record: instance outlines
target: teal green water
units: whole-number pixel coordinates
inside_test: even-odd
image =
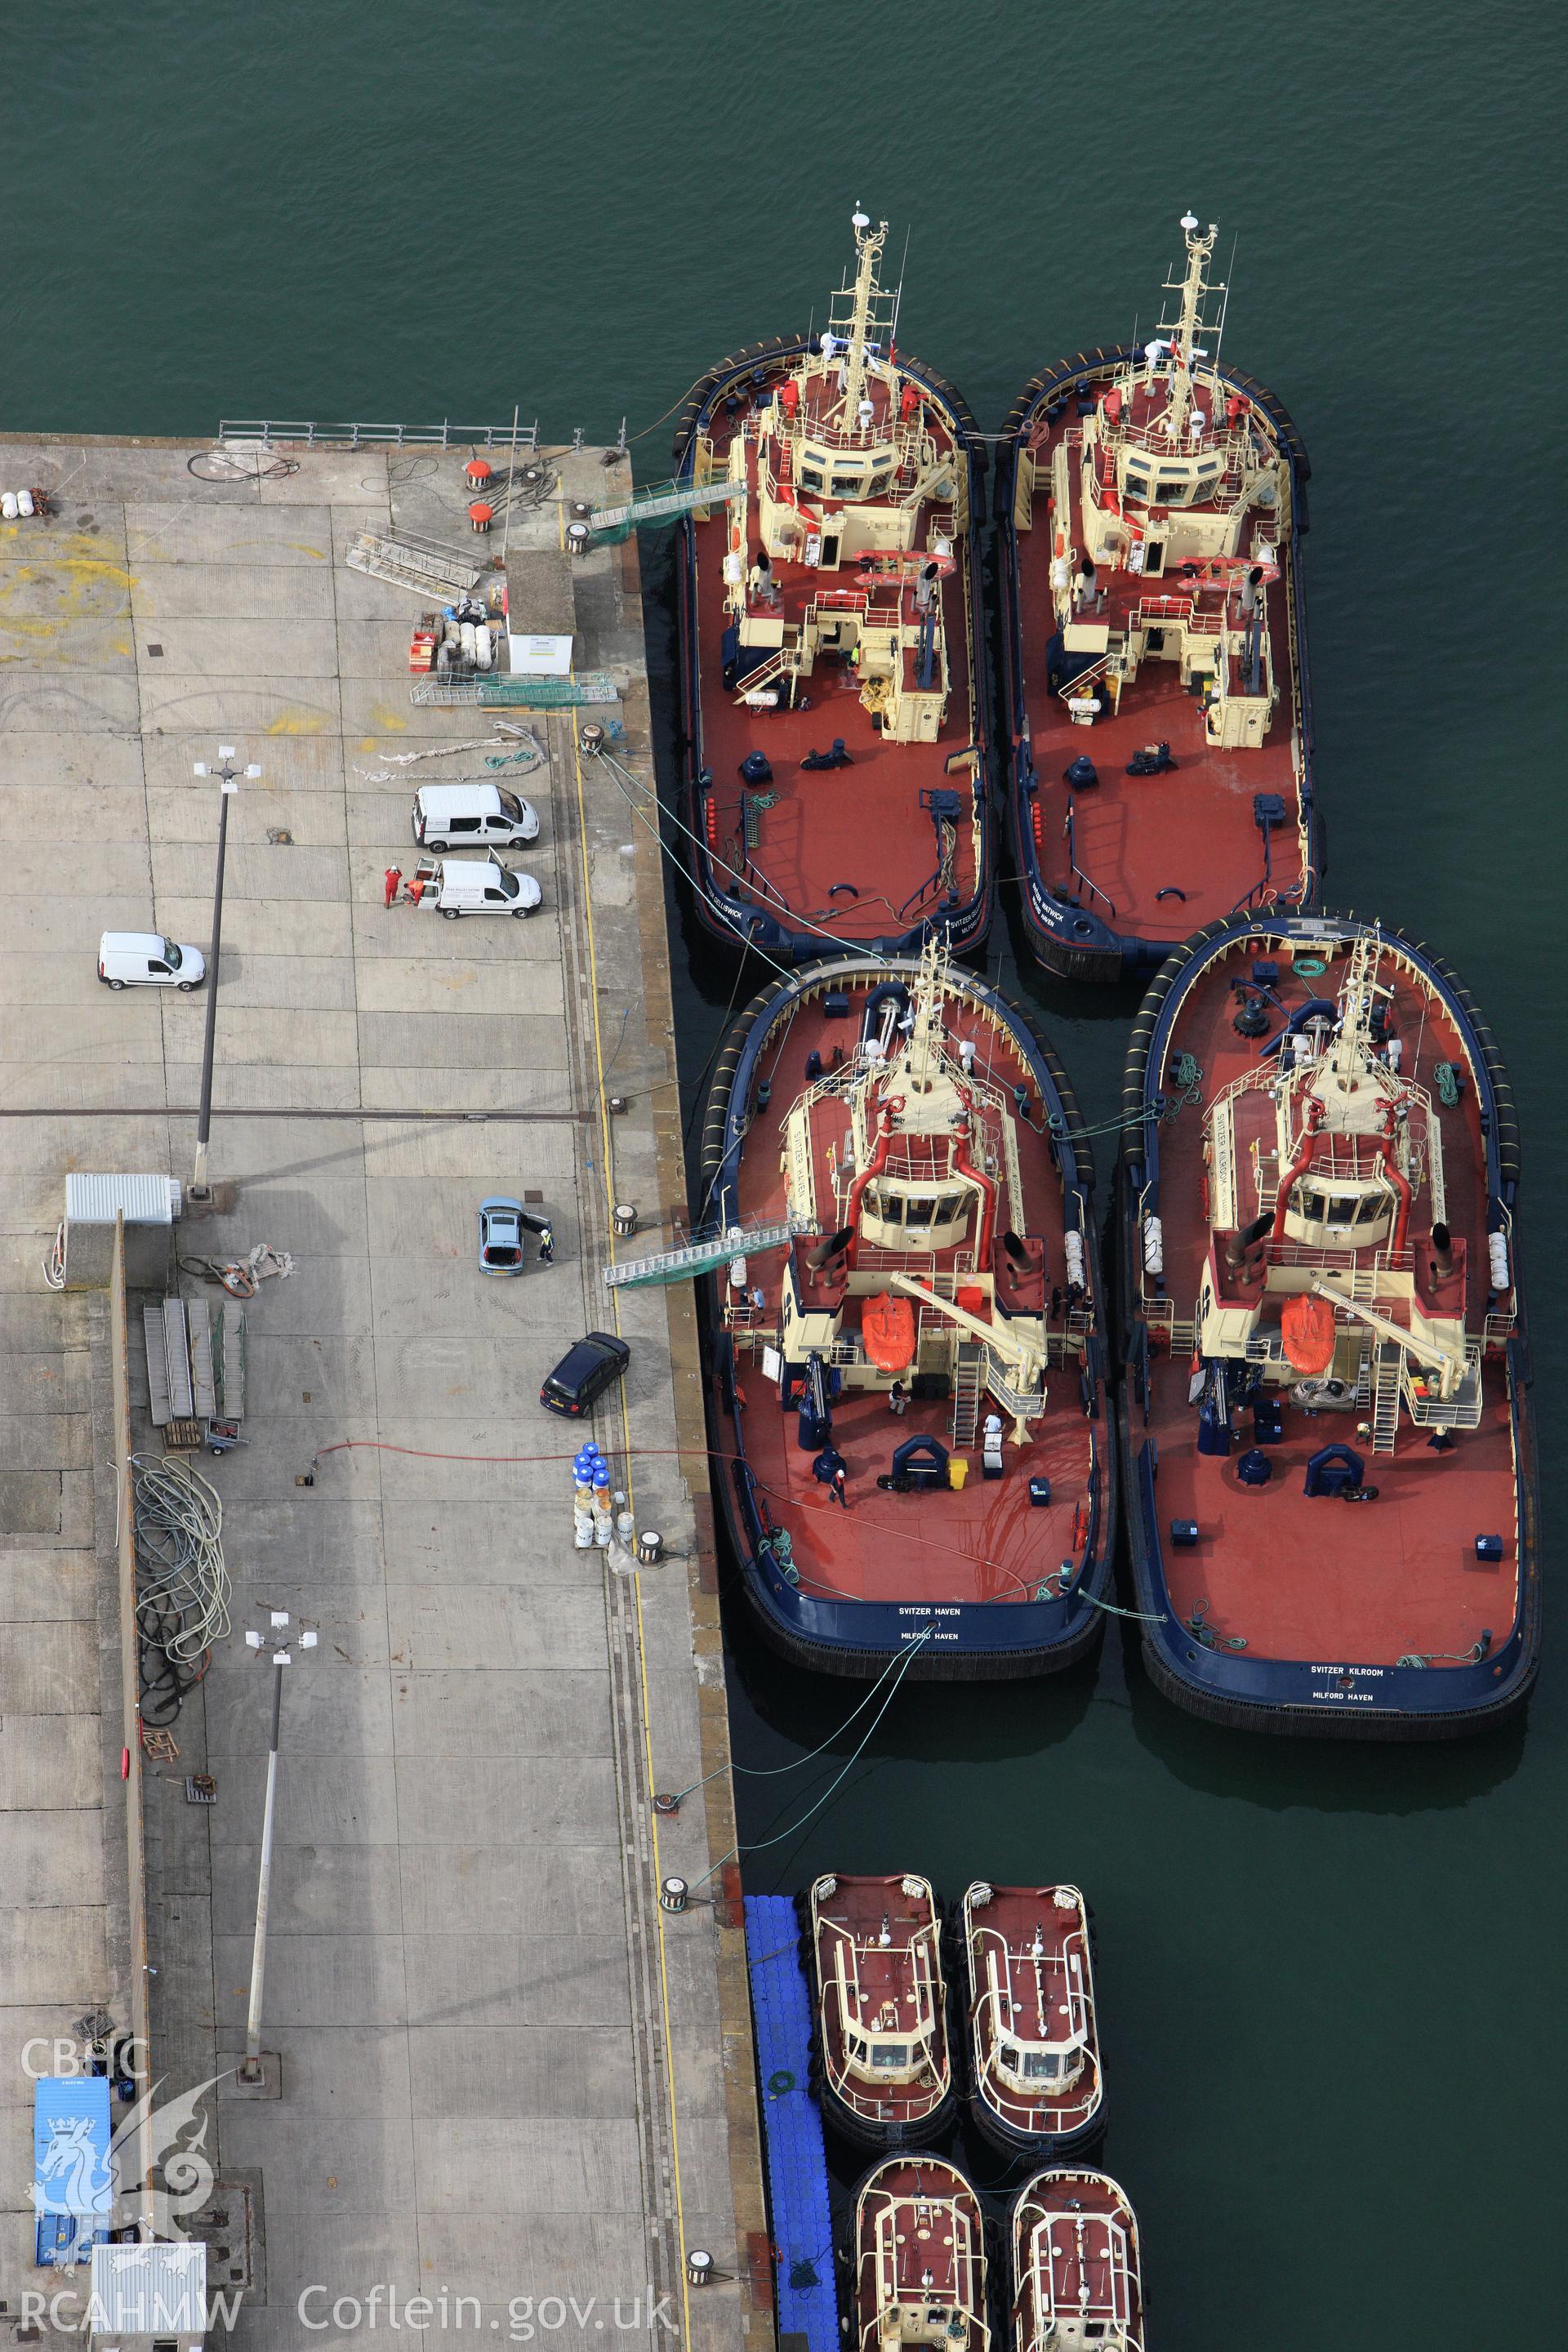
[[[857,198],[910,237],[901,338],[957,382],[988,430],[1037,365],[1147,321],[1186,205],[1238,238],[1226,350],[1292,409],[1315,465],[1306,572],[1331,899],[1388,916],[1441,945],[1479,993],[1512,1066],[1525,1138],[1527,1249],[1549,1531],[1562,1523],[1563,1045],[1560,461],[1551,448],[1565,362],[1552,159],[1568,82],[1561,18],[1524,5],[1100,6],[627,7],[173,5],[88,4],[67,15],[9,12],[0,77],[0,194],[9,228],[0,424],[12,430],[202,433],[223,414],[484,421],[538,416],[547,435],[646,427],[721,353],[823,311]],[[1526,1725],[1459,1749],[1384,1751],[1278,1746],[1192,1726],[1154,1697],[1119,1641],[1067,1685],[903,1694],[828,1807],[750,1864],[755,1886],[793,1885],[822,1866],[923,1867],[952,1895],[972,1876],[1075,1875],[1096,1901],[1113,2117],[1106,2157],[1140,2204],[1161,2352],[1407,2352],[1557,2340],[1565,2064],[1562,1822],[1568,1809],[1568,1745],[1551,1611],[1547,1669]],[[851,1701],[766,1659],[738,1626],[733,1687],[742,1760],[775,1764],[828,1735]],[[1131,998],[1032,990],[1095,1120],[1113,1112]],[[786,1831],[832,1778],[819,1766],[742,1790],[747,1838]],[[683,1045],[695,1079],[727,991],[700,965],[682,974]],[[647,546],[656,644],[668,644],[668,563]],[[637,443],[645,478],[665,469],[665,426]]]

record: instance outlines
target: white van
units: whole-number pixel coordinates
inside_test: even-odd
[[[204,952],[195,945],[178,944],[160,935],[105,932],[100,939],[98,971],[100,980],[116,992],[129,985],[147,984],[174,985],[187,993],[199,986],[205,977],[206,961]]]
[[[536,840],[540,830],[538,814],[527,800],[491,782],[423,785],[416,793],[413,804],[413,835],[419,845],[439,855],[451,847],[503,845]]]
[[[450,920],[468,913],[510,914],[521,919],[542,904],[542,890],[535,877],[512,870],[497,860],[422,858],[408,886],[421,906],[434,908]]]

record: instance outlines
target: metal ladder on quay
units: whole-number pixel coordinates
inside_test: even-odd
[[[1393,1341],[1380,1339],[1374,1352],[1373,1415],[1373,1454],[1388,1456],[1395,1453],[1404,1349]]]

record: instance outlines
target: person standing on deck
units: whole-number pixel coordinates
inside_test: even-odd
[[[1092,557],[1086,551],[1080,559],[1074,584],[1073,596],[1075,610],[1081,610],[1086,604],[1092,606],[1098,602],[1098,576]]]
[[[827,1486],[842,1508],[847,1509],[847,1465],[841,1454],[830,1443],[814,1459],[812,1465],[813,1475],[821,1483]]]

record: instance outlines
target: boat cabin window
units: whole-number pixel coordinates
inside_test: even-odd
[[[1332,1196],[1330,1201],[1329,1222],[1334,1224],[1348,1224],[1354,1222],[1357,1209],[1357,1199],[1353,1196]]]
[[[1126,478],[1127,495],[1146,502],[1150,495],[1151,478],[1147,473],[1141,470],[1130,469]]]
[[[1013,2076],[1026,2082],[1046,2082],[1055,2080],[1061,2071],[1061,2061],[1057,2053],[1037,2049],[1020,2050],[1015,2045],[1003,2045],[997,2053],[1001,2068]]]
[[[884,495],[888,488],[891,475],[884,469],[874,474],[868,486],[868,497],[875,498]]]
[[[832,477],[831,494],[837,496],[857,494],[861,488],[862,477],[858,468],[837,470]]]
[[[823,489],[825,477],[820,468],[810,467],[802,467],[800,478],[803,488],[808,490],[819,492]]]
[[[1369,1224],[1379,1221],[1387,1212],[1387,1201],[1374,1192],[1363,1197],[1358,1209],[1358,1223]]]
[[[904,2068],[909,2063],[909,2053],[907,2045],[900,2043],[878,2043],[871,2052],[871,2063],[875,2068],[893,2070]]]
[[[850,2059],[864,2061],[866,2054],[866,2043],[859,2038],[852,2035],[847,2038],[847,2052]]]
[[[934,1220],[937,1205],[933,1198],[909,1198],[904,1204],[904,1221],[908,1226],[919,1226],[929,1225]]]
[[[889,1192],[879,1194],[877,1213],[885,1223],[897,1224],[903,1223],[905,1203],[902,1195]]]
[[[1325,1197],[1321,1192],[1298,1187],[1295,1192],[1293,1205],[1300,1215],[1311,1222],[1322,1222],[1325,1216]]]

